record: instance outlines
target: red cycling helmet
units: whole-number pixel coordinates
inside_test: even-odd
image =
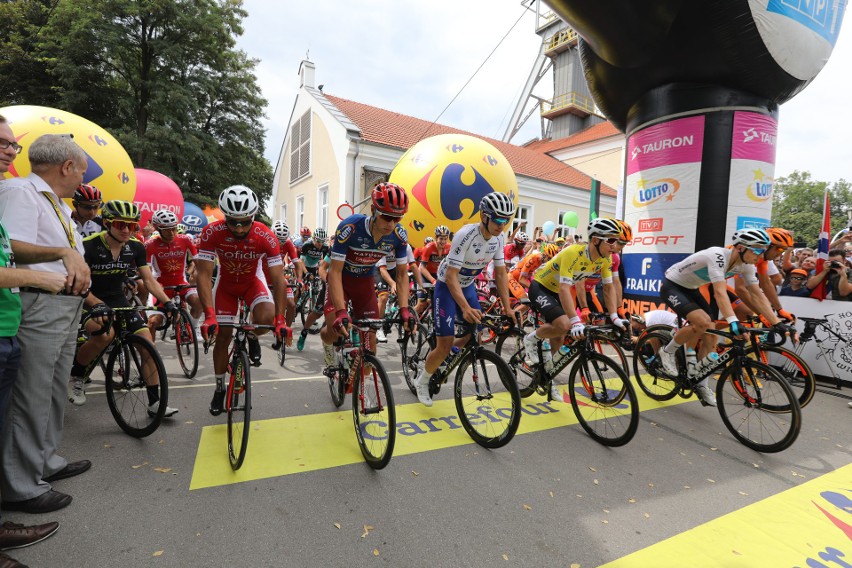
[[[376,185],[372,191],[372,204],[376,211],[382,214],[398,217],[403,217],[408,209],[408,197],[404,189],[394,183],[384,182]]]
[[[81,184],[75,191],[72,198],[73,202],[85,201],[88,202],[98,202],[102,201],[102,194],[100,190],[94,186],[86,184]]]
[[[300,230],[300,236],[304,238],[310,238],[312,234],[312,232],[310,228],[306,226],[303,226]]]

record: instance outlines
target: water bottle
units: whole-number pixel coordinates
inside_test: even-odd
[[[710,353],[698,363],[695,374],[696,376],[700,375],[704,373],[709,369],[713,367],[720,358],[719,354],[714,351]]]
[[[692,348],[687,348],[685,356],[687,368],[687,374],[690,378],[696,376],[698,367],[697,356],[696,352]]]
[[[543,339],[541,343],[542,354],[542,358],[544,365],[545,370],[549,372],[553,369],[553,359],[551,349],[551,345],[548,339]]]
[[[459,347],[452,345],[450,353],[440,365],[437,372],[439,374],[445,373],[450,363],[458,352],[460,351]]]

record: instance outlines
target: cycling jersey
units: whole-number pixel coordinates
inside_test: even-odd
[[[302,262],[300,255],[292,241],[288,239],[282,243],[279,240],[280,253],[283,261],[285,257],[289,259],[292,263]]]
[[[504,246],[503,255],[504,253],[504,260],[507,265],[512,266],[519,262],[523,259],[525,246],[524,245],[518,246],[514,242]]]
[[[740,274],[748,285],[757,284],[757,279],[754,265],[740,263],[730,269],[726,270],[730,263],[730,259],[733,249],[721,247],[712,247],[695,253],[666,269],[665,277],[674,283],[688,289],[696,289],[711,282],[723,282],[728,278]]]
[[[262,276],[261,263],[265,260],[271,266],[281,265],[282,261],[278,239],[269,228],[256,220],[244,239],[236,239],[222,219],[207,225],[202,231],[198,251],[198,259],[213,262],[218,258],[220,267],[217,283],[243,284]]]
[[[595,275],[588,277],[584,280],[584,287],[587,292],[593,292],[596,288],[597,284],[601,281],[601,277],[599,273]],[[616,274],[620,265],[620,255],[614,252],[611,256],[611,272],[614,276]]]
[[[451,267],[459,269],[458,278],[460,286],[464,288],[472,284],[477,275],[493,260],[495,266],[504,266],[504,237],[502,233],[495,237],[483,237],[479,222],[463,226],[454,236],[449,254],[439,264],[437,279],[441,282],[446,282],[447,269]]]
[[[329,253],[330,249],[327,244],[318,245],[317,242],[312,239],[304,243],[302,246],[300,255],[306,269],[316,269],[324,257]]]
[[[91,293],[111,307],[118,307],[128,305],[124,292],[124,283],[130,269],[136,269],[147,265],[145,248],[139,240],[131,239],[122,245],[117,257],[114,257],[107,240],[107,233],[104,231],[90,236],[83,240],[84,257],[91,270]]]
[[[376,241],[370,231],[370,217],[362,214],[354,214],[341,222],[338,226],[334,245],[331,249],[331,260],[344,261],[343,274],[355,277],[365,277],[372,276],[376,271],[375,264],[383,257],[390,256],[396,265],[407,265],[407,233],[398,223],[392,233]]]
[[[612,283],[611,261],[610,257],[601,257],[593,261],[590,256],[590,252],[587,244],[576,244],[562,250],[536,273],[535,280],[548,290],[558,294],[560,284],[573,284],[581,279],[593,276],[599,272],[603,283],[608,284]]]
[[[451,247],[450,242],[446,244],[441,252],[439,251],[437,242],[431,242],[421,249],[421,253],[417,258],[424,264],[426,269],[434,276],[438,269],[441,262],[449,253]]]
[[[509,274],[512,279],[519,281],[522,276],[530,280],[542,264],[544,260],[543,255],[537,251],[533,251],[521,260]]]
[[[197,256],[198,252],[191,238],[185,235],[177,234],[170,243],[166,243],[159,235],[151,238],[145,243],[146,257],[154,272],[158,277],[158,281],[164,286],[173,286],[186,283],[185,274],[187,254],[191,258]]]

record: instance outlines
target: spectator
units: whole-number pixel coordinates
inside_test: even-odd
[[[812,290],[805,285],[808,279],[808,273],[802,269],[793,269],[789,274],[789,285],[783,287],[779,293],[779,296],[788,296],[809,297]]]
[[[796,267],[807,272],[809,276],[813,275],[816,265],[816,258],[812,255],[807,255],[802,258],[801,264]]]
[[[24,286],[35,286],[47,289],[57,293],[64,288],[65,281],[64,276],[54,273],[15,269],[11,242],[4,226],[0,222],[0,431],[6,418],[10,396],[18,375],[21,354],[20,345],[16,336],[21,319],[21,301],[16,288]],[[7,522],[0,525],[0,550],[4,550],[28,546],[49,537],[58,530],[59,523],[55,522],[32,526],[28,526]],[[4,117],[0,114],[0,174],[6,173],[21,148],[16,142],[10,127]],[[0,553],[0,566],[14,568],[23,565],[7,555]]]
[[[21,347],[20,379],[13,386],[7,417],[0,441],[0,486],[3,498],[2,510],[44,513],[62,509],[72,501],[71,496],[53,490],[50,483],[85,472],[92,465],[88,460],[70,463],[56,453],[61,443],[64,414],[67,397],[66,386],[76,346],[77,329],[82,305],[81,295],[90,286],[90,272],[82,256],[82,242],[76,231],[70,209],[61,199],[71,197],[83,180],[87,165],[86,153],[69,137],[45,134],[34,141],[28,152],[32,172],[28,177],[0,180],[0,220],[8,229],[16,261],[33,270],[60,274],[65,280],[64,294],[58,296],[49,287],[27,287],[21,289],[22,318],[17,336]]]
[[[840,249],[831,249],[828,254],[828,261],[824,263],[822,271],[811,276],[807,282],[807,286],[812,289],[817,287],[824,279],[827,279],[827,291],[830,295],[830,299],[838,301],[852,301],[852,271],[847,264],[844,251]]]
[[[795,255],[794,268],[803,268],[802,263],[808,258],[814,258],[814,253],[813,249],[809,248],[803,248],[796,251]]]

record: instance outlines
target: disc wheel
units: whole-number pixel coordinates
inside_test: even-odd
[[[166,372],[160,355],[148,340],[134,334],[128,334],[115,343],[106,365],[105,382],[106,395],[109,408],[119,427],[129,435],[139,438],[151,435],[159,426],[165,413],[168,401],[168,385]],[[159,404],[156,412],[149,412],[149,397],[147,388],[149,384],[158,386],[157,393]]]
[[[238,470],[242,465],[246,455],[250,433],[251,399],[250,366],[247,352],[239,352],[234,355],[229,367],[229,382],[225,400],[225,409],[227,413],[227,437],[229,461],[233,470]]]
[[[487,448],[499,448],[509,443],[516,433],[521,417],[521,403],[513,371],[497,353],[481,348],[468,353],[458,366],[455,377],[454,398],[458,416],[465,430],[476,443]]]
[[[392,389],[386,372],[380,361],[373,355],[365,354],[361,371],[355,373],[353,384],[353,417],[357,440],[365,461],[374,469],[382,469],[388,464],[392,456],[395,443],[396,427],[396,415]]]

